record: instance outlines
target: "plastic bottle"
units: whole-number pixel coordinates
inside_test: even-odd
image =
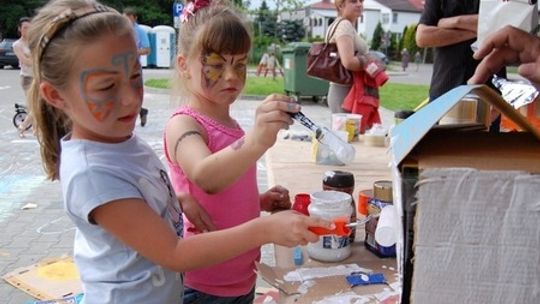
[[[347,143],[326,127],[323,127],[318,129],[316,133],[316,138],[320,143],[325,145],[331,149],[335,154],[337,159],[343,163],[347,164],[351,163],[354,159],[355,155],[355,148],[351,144]]]
[[[311,202],[308,208],[310,216],[316,216],[331,221],[337,218],[350,217],[352,210],[351,204],[352,196],[346,193],[335,191],[319,191],[311,194]],[[318,242],[314,243],[309,243],[306,247],[308,255],[314,259],[327,262],[337,262],[345,259],[351,255],[351,246],[349,236],[325,235],[320,237]]]
[[[519,81],[510,81],[504,78],[499,77],[495,74],[492,79],[492,82],[495,87],[501,91],[502,98],[506,101],[516,109],[531,103],[535,100],[538,95],[538,91],[533,85]]]

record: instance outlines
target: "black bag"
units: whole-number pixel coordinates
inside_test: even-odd
[[[334,33],[338,25],[344,19],[340,19],[335,25],[331,31],[326,35],[324,43],[315,43],[311,46],[307,56],[307,67],[306,74],[313,77],[340,84],[350,85],[352,82],[352,73],[342,65],[336,43],[328,43],[328,42]]]

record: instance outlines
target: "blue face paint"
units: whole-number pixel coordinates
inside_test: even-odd
[[[80,93],[81,97],[85,102],[89,110],[94,118],[99,121],[103,121],[109,116],[113,109],[114,103],[118,102],[120,98],[118,90],[123,83],[129,82],[130,86],[142,95],[143,84],[140,75],[132,79],[132,75],[137,69],[140,73],[141,67],[137,64],[134,69],[133,64],[134,59],[138,64],[138,57],[132,52],[128,52],[112,56],[111,62],[112,67],[98,68],[93,68],[85,70],[80,74]],[[118,77],[119,74],[123,77]]]

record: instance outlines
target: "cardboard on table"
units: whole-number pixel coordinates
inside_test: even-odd
[[[440,97],[404,121],[393,130],[391,140],[394,203],[397,208],[402,230],[398,232],[398,263],[403,279],[402,303],[539,303],[540,272],[538,266],[540,254],[538,242],[540,215],[539,199],[540,147],[540,134],[516,111],[490,89],[484,86],[461,86]],[[464,97],[471,92],[479,96],[482,101],[501,112],[524,132],[502,133],[489,133],[485,124],[480,123],[476,125],[436,126],[437,122]]]

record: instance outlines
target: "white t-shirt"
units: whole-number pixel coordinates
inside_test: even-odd
[[[31,56],[31,52],[26,42],[21,38],[21,39],[16,40],[13,44],[14,51],[15,50],[20,49],[24,55],[29,56]],[[32,66],[30,65],[24,64],[19,58],[20,71],[20,75],[26,77],[32,77],[33,74],[32,70]]]
[[[97,225],[89,221],[89,215],[95,208],[115,200],[129,198],[141,198],[161,217],[169,223],[171,229],[181,236],[182,218],[177,200],[164,167],[150,146],[134,135],[124,142],[115,144],[102,143],[85,140],[70,140],[67,136],[62,141],[60,175],[66,212],[77,228],[74,245],[74,257],[82,280],[84,292],[83,303],[182,303],[183,283],[181,274],[163,268],[148,260]]]

